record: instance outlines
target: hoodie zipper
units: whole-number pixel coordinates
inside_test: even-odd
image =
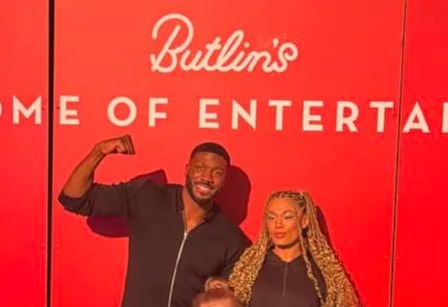
[[[185,215],[184,211],[182,211],[182,217],[184,229],[183,238],[180,245],[177,256],[173,273],[171,281],[169,294],[167,307],[171,307],[173,293],[176,276],[178,267],[182,253],[185,243],[186,240],[188,236],[188,232],[186,228],[186,224]]]
[[[286,294],[286,287],[287,277],[288,265],[289,264],[285,263],[283,279],[283,283],[282,296],[285,296]]]

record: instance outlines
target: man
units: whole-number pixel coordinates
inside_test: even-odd
[[[193,307],[243,307],[241,303],[239,302],[230,290],[223,288],[213,288],[208,290],[201,294],[196,297],[193,303]]]
[[[158,185],[142,177],[138,177],[127,182],[113,185],[106,185],[94,182],[94,172],[102,160],[110,154],[136,154],[130,135],[99,142],[74,170],[68,179],[59,196],[60,203],[69,211],[86,216],[106,216],[115,215],[127,217],[129,225],[129,258],[125,289],[122,306],[127,307],[153,306],[158,307],[188,307],[195,295],[201,291],[208,277],[217,275],[227,277],[235,262],[249,242],[240,229],[227,220],[214,205],[214,200],[224,184],[226,173],[230,164],[230,158],[227,152],[221,145],[214,143],[203,143],[193,150],[185,170],[186,182],[184,187],[179,185]]]

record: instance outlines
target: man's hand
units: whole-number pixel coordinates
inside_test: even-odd
[[[228,281],[222,278],[213,276],[207,279],[205,283],[205,291],[212,289],[222,288],[227,289],[229,288],[228,283]]]
[[[125,135],[118,138],[109,139],[101,142],[97,145],[99,149],[103,155],[114,154],[122,154],[133,155],[135,154],[135,150],[130,135]]]

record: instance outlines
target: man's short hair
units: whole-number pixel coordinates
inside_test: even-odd
[[[224,158],[228,165],[230,165],[230,156],[227,150],[221,145],[217,143],[213,142],[207,142],[197,145],[192,151],[190,156],[190,160],[196,153],[203,152],[207,152],[216,154]]]
[[[199,295],[194,299],[192,307],[202,307],[204,304],[217,302],[224,301],[229,303],[231,307],[244,307],[238,300],[235,296],[230,290],[223,288],[214,288],[204,292]]]

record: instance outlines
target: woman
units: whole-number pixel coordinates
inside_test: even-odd
[[[229,279],[229,286],[244,305],[254,307],[350,307],[359,306],[359,302],[353,286],[319,226],[316,214],[316,209],[310,196],[306,193],[291,191],[279,191],[271,194],[266,204],[262,229],[257,241],[245,251],[234,267]]]

